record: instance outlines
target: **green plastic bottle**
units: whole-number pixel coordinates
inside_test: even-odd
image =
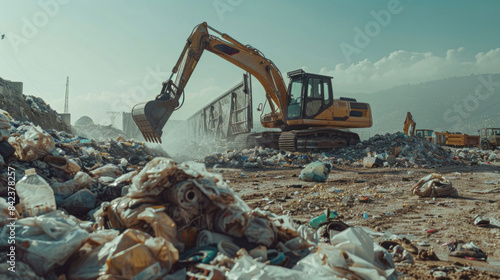
[[[325,210],[324,214],[321,215],[314,218],[310,220],[309,225],[311,228],[316,229],[318,228],[320,224],[326,221],[328,216],[329,216],[330,219],[333,219],[338,216],[338,212],[336,211],[331,211],[328,209],[326,210]]]

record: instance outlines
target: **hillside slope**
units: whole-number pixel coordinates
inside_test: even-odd
[[[465,133],[476,134],[479,127],[500,127],[500,74],[485,74],[451,78],[416,84],[399,86],[386,90],[373,93],[336,93],[336,98],[343,96],[358,98],[358,101],[370,103],[373,112],[374,124],[371,130],[372,134],[388,131],[401,131],[407,111],[411,112],[417,124],[417,128],[435,129],[441,131],[459,131]]]
[[[0,78],[0,108],[8,112],[16,119],[22,121],[30,121],[37,125],[41,126],[44,129],[54,129],[60,131],[70,132],[70,128],[65,124],[62,121],[55,110],[54,110],[39,97],[31,96],[27,96],[22,93],[22,83],[11,82]]]

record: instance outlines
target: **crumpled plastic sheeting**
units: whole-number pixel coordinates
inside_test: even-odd
[[[104,166],[89,172],[94,176],[101,177],[107,176],[105,177],[108,177],[116,178],[122,175],[122,172],[120,168],[119,167],[112,164],[108,164]]]
[[[148,234],[138,230],[128,229],[122,234],[112,240],[103,244],[89,252],[73,262],[70,266],[68,275],[70,279],[82,280],[95,279],[101,276],[99,279],[131,279],[145,269],[158,262],[165,273],[169,271],[174,263],[178,261],[179,255],[177,250],[172,244],[162,237],[152,237]]]
[[[350,265],[349,268],[351,271],[355,271],[359,274],[368,276],[375,275],[374,270],[379,273],[377,274],[385,277],[381,279],[391,279],[392,275],[394,279],[398,279],[394,272],[396,271],[392,258],[382,247],[374,243],[368,232],[363,227],[352,227],[343,231],[331,238],[331,242],[334,247],[347,253],[354,262],[355,265]],[[366,278],[369,279],[377,279],[376,277],[374,278]]]
[[[10,133],[9,129],[11,128],[9,120],[8,113],[7,112],[0,109],[0,141],[4,140],[8,140]]]
[[[100,208],[93,214],[96,221],[96,230],[106,229],[109,225],[113,228],[122,230],[127,228],[142,229],[145,222],[137,217],[147,208],[150,207],[158,206],[158,202],[151,198],[142,198],[134,199],[127,196],[114,199],[111,203],[107,202],[102,203]]]
[[[248,227],[249,223],[249,217],[248,213],[236,210],[230,209],[225,209],[216,215],[217,217],[215,221],[215,228],[219,231],[227,234],[234,237],[239,238],[243,237],[245,231]]]
[[[120,184],[130,183],[132,181],[133,177],[137,175],[138,173],[138,171],[133,171],[126,173],[115,179],[111,186],[117,186]]]
[[[458,196],[458,191],[452,185],[452,183],[440,175],[435,173],[432,173],[420,179],[414,187],[412,187],[411,192],[419,196],[424,197],[437,197]]]
[[[269,247],[280,237],[285,242],[291,239],[298,237],[299,235],[296,230],[290,217],[285,215],[279,216],[271,212],[262,210],[258,208],[252,211],[250,215],[249,223],[244,232],[244,236],[251,242]]]
[[[397,280],[396,271],[391,255],[380,246],[374,245],[373,240],[367,232],[362,227],[351,227],[336,235],[332,240],[332,245],[324,244],[320,244],[316,252],[310,254],[298,262],[296,266],[291,269],[261,263],[248,256],[244,256],[236,261],[234,266],[227,274],[228,279],[250,279],[254,280],[273,279],[285,279],[289,280],[300,279],[356,279],[379,280],[386,279],[393,280]]]
[[[81,228],[74,217],[64,215],[62,211],[57,210],[40,216],[21,219],[16,222],[16,238],[17,250],[24,251],[25,253],[22,259],[25,263],[29,264],[37,274],[43,275],[53,269],[58,265],[63,265],[66,261],[84,242],[88,238],[89,233]],[[0,245],[7,246],[8,242],[9,231],[8,227],[4,227],[0,237]]]
[[[271,221],[266,219],[256,217],[250,220],[249,227],[245,230],[244,234],[248,241],[253,243],[265,245],[266,247],[270,247],[276,239],[276,234],[277,230],[274,226]]]
[[[316,280],[339,279],[344,279],[342,278],[337,278],[330,273],[326,273],[326,276],[321,276],[317,273],[313,274],[314,278],[311,277],[311,274],[308,274],[302,271],[289,269],[284,267],[271,265],[267,265],[249,256],[244,255],[236,261],[232,269],[226,274],[227,280],[271,280],[278,279],[289,280],[318,279]]]
[[[142,212],[138,215],[139,219],[144,221],[151,225],[156,237],[162,237],[171,242],[172,242],[175,247],[182,251],[184,248],[184,244],[178,241],[176,236],[177,234],[177,230],[175,222],[165,213],[163,212],[164,208],[156,209],[149,207]]]
[[[331,165],[329,163],[325,163],[320,161],[316,161],[309,164],[302,170],[299,176],[299,179],[310,182],[324,182],[328,179],[329,173],[331,169]]]
[[[170,180],[174,180],[174,182],[187,180],[190,177],[185,174],[176,174],[177,169],[173,169],[178,165],[171,159],[158,157],[147,163],[145,167],[132,180],[132,185],[129,190],[128,196],[135,198],[139,198],[159,195],[165,188],[173,186]],[[172,175],[178,175],[174,179]]]
[[[10,116],[9,113],[1,109],[0,110],[0,129],[10,129],[11,127],[9,119],[8,115],[9,116]]]
[[[120,234],[118,230],[99,230],[99,231],[91,233],[86,241],[74,255],[75,256],[79,256],[70,264],[68,273],[69,279],[95,279],[97,275],[104,274],[107,268],[104,264],[108,255],[98,253],[105,243],[111,242]]]
[[[298,234],[312,246],[317,246],[319,242],[319,237],[317,231],[316,231],[309,227],[305,225],[300,225],[296,230]]]
[[[8,203],[6,199],[2,197],[0,197],[0,227],[2,227],[6,224],[10,222],[8,219],[10,218],[19,218],[17,211],[14,209],[15,216],[13,217],[10,214],[9,208],[13,207]]]
[[[264,211],[258,208],[252,211],[251,215],[254,217],[258,217],[266,219],[271,221],[276,230],[278,229],[277,233],[280,238],[285,241],[295,238],[299,236],[298,232],[297,232],[291,217],[286,215],[277,215],[273,213],[268,211]]]
[[[9,143],[16,149],[15,155],[19,160],[24,161],[33,161],[41,158],[48,154],[55,149],[55,143],[53,138],[39,126],[26,125],[18,127],[18,131],[25,129],[27,130],[23,135],[15,137],[9,137]]]
[[[63,182],[54,182],[50,185],[54,191],[54,194],[59,195],[64,197],[68,197],[85,187],[87,187],[94,181],[87,173],[79,171],[72,180],[70,180]]]
[[[0,279],[19,280],[39,280],[50,279],[48,278],[40,277],[33,271],[29,265],[21,261],[16,260],[15,265],[15,272],[9,271],[10,264],[5,261],[1,261],[4,256],[0,256]],[[6,254],[1,254],[4,255]],[[55,275],[54,278],[55,280]]]
[[[203,179],[202,183],[198,180],[194,180],[195,183],[211,202],[220,207],[225,208],[229,207],[248,212],[250,209],[243,200],[230,189],[224,181],[221,174],[208,172],[204,164],[193,162],[185,162],[178,165],[170,158],[157,157],[147,163],[143,170],[131,180],[133,182],[128,195],[134,198],[157,196],[165,190],[180,182],[192,179]]]
[[[338,276],[350,279],[355,275],[361,279],[371,279],[375,280],[388,279],[398,279],[395,273],[395,267],[390,254],[378,245],[374,245],[373,240],[363,228],[359,227],[351,227],[334,236],[331,240],[333,245],[319,245],[318,250],[316,254],[311,254],[298,262],[297,266],[293,268],[303,271],[311,275],[319,274],[320,276],[327,275],[326,268]]]

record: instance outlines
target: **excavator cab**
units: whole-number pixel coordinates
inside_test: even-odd
[[[134,106],[132,110],[132,116],[139,129],[146,140],[150,142],[157,142],[161,143],[162,130],[171,115],[179,106],[178,97],[177,90],[178,90],[173,81],[169,79],[169,80],[163,83],[162,92],[155,98],[157,99],[151,101],[140,103]]]
[[[287,119],[291,120],[296,119],[313,119],[333,104],[332,77],[308,73],[305,72],[301,69],[286,73],[290,79],[288,90],[288,96]]]

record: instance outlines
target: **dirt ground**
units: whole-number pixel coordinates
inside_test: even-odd
[[[500,279],[500,162],[489,165],[444,167],[436,169],[380,168],[365,168],[342,166],[334,166],[327,181],[323,183],[302,182],[298,177],[303,167],[287,167],[256,169],[240,169],[216,168],[215,172],[220,172],[231,187],[253,208],[259,208],[279,214],[291,214],[297,224],[308,223],[310,219],[322,214],[326,208],[337,211],[341,220],[351,226],[365,226],[383,234],[376,241],[400,239],[406,236],[419,250],[432,248],[440,261],[420,260],[414,254],[415,264],[407,264],[395,263],[402,279],[436,279],[431,276],[431,270],[438,267],[448,270],[448,279]],[[421,198],[411,193],[410,189],[421,178],[431,173],[439,173],[449,180],[458,191],[458,197],[435,198]],[[486,262],[448,256],[449,250],[445,244],[452,240],[471,241],[489,256]],[[491,221],[489,227],[479,227],[474,224],[474,218],[476,214],[483,215]],[[359,202],[364,197],[367,202]]]

